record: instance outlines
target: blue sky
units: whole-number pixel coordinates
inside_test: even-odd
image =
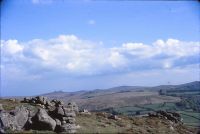
[[[4,0],[1,5],[1,91],[3,96],[14,95],[31,95],[59,90],[67,91],[88,90],[99,88],[107,88],[122,85],[138,85],[151,86],[170,83],[177,84],[198,80],[199,66],[200,9],[199,3],[196,1],[132,1],[102,1],[80,0],[76,1],[64,0],[11,0],[13,1]]]

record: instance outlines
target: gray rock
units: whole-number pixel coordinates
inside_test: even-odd
[[[58,107],[63,106],[64,103],[61,101],[57,101],[57,103],[55,103],[55,106]]]
[[[63,120],[67,122],[66,123],[74,124],[76,122],[75,118],[71,117],[63,117]]]
[[[55,103],[54,104],[58,102],[56,101],[58,100],[55,99],[51,100],[51,103]]]
[[[45,109],[40,108],[37,113],[36,116],[35,115],[32,119],[33,123],[33,128],[39,130],[54,130],[56,126],[56,121],[50,117],[47,113]]]
[[[78,112],[79,112],[79,110],[77,104],[75,102],[71,102],[67,104],[70,106],[71,104],[73,111]]]
[[[122,119],[120,118],[116,115],[111,115],[108,117],[110,119],[119,120]]]
[[[87,115],[91,115],[91,113],[86,109],[82,109],[84,110],[80,111],[80,114]]]
[[[0,115],[1,129],[4,129],[2,130],[7,129],[15,130],[16,128],[14,125],[15,120],[14,116],[8,113],[2,112]]]
[[[37,104],[35,105],[44,109],[46,107],[42,104],[38,104],[40,103]]]
[[[67,123],[65,122],[67,121],[62,121],[61,123],[62,125]]]
[[[40,104],[45,105],[47,101],[47,97],[42,96],[38,96],[34,98],[38,99],[37,100],[36,103]]]
[[[37,102],[37,98],[31,98],[29,102],[29,103],[36,104]]]
[[[16,99],[14,98],[10,98],[9,101],[14,102],[16,102]]]
[[[53,105],[48,99],[46,102],[46,106],[53,106]]]
[[[7,112],[2,112],[0,115],[1,128],[4,129],[19,130],[23,129],[28,119],[29,112],[26,108],[22,106],[23,107],[17,107],[12,113],[14,114],[11,114]]]
[[[71,133],[75,133],[77,128],[76,129],[75,120],[76,112],[78,109],[77,105],[74,103],[69,103],[65,108],[63,102],[58,100],[54,100],[50,102],[46,97],[40,96],[36,96],[38,97],[31,98],[25,97],[23,102],[34,104],[35,105],[27,108],[23,107],[17,107],[14,111],[8,112],[4,111],[2,106],[0,103],[0,134],[1,133],[3,133],[5,129],[9,129],[15,131],[21,130],[24,129],[31,130],[29,129],[36,130],[48,130],[58,132]],[[35,106],[40,106],[39,109],[36,109]],[[44,109],[45,107],[47,111]]]
[[[61,126],[61,121],[59,119],[55,119],[56,123],[57,126]]]
[[[73,109],[68,107],[64,107],[66,108],[63,108],[64,112],[66,113],[73,112]]]
[[[27,123],[31,125],[33,124],[32,119],[31,118],[33,117],[29,117]]]
[[[33,125],[32,118],[33,117],[28,117],[28,120],[25,125],[24,128],[27,130],[31,129],[32,125]]]
[[[64,111],[62,107],[57,107],[56,110],[56,114],[63,116],[65,115]]]
[[[36,115],[37,111],[35,110],[29,110],[29,117],[34,117]]]
[[[70,117],[75,117],[76,116],[75,112],[65,112],[65,116]]]
[[[61,127],[61,132],[74,133],[76,133],[76,129],[77,129],[75,124],[63,124]]]
[[[25,97],[23,101],[25,103],[30,103],[28,102],[32,99],[29,97]]]
[[[7,134],[5,132],[1,127],[0,130],[0,134]]]
[[[20,107],[16,109],[16,113],[15,117],[16,127],[17,125],[19,129],[22,129],[25,125],[28,119],[29,113],[29,111],[24,107]]]
[[[51,101],[52,105],[53,105],[57,107],[63,106],[64,105],[63,101],[58,100],[54,99]]]
[[[55,107],[54,111],[53,109],[51,109],[49,110],[49,114],[52,118],[56,118],[61,120],[64,115],[64,109],[63,111],[62,107]]]
[[[71,109],[73,112],[73,106],[71,105],[67,105],[66,108]]]

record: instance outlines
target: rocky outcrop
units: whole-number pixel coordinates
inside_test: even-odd
[[[76,121],[75,118],[76,114],[75,113],[75,109],[74,111],[72,103],[68,103],[68,104],[65,108],[60,102],[55,104],[56,108],[52,111],[50,111],[50,115],[54,118],[56,119],[56,130],[54,131],[60,132],[75,133],[77,128],[75,122]]]
[[[46,98],[48,97],[41,96],[37,96],[33,98],[29,97],[25,97],[23,101],[21,102],[25,103],[29,103],[34,104],[43,108],[48,108],[54,105]]]
[[[14,98],[10,98],[9,101],[14,102],[16,102],[18,100]]]
[[[160,110],[161,111],[157,111],[154,113],[149,113],[149,117],[155,117],[167,119],[171,121],[176,123],[181,122],[182,119],[181,118],[180,114],[173,112],[168,112]]]
[[[33,105],[34,109],[30,109],[22,106],[17,108],[13,111],[4,111],[2,105],[0,105],[0,133],[3,133],[5,129],[6,130],[8,129],[14,131],[19,131],[24,129],[28,130],[32,129],[33,130],[46,130],[53,131],[61,133],[75,133],[77,129],[75,117],[76,117],[76,112],[78,112],[78,106],[73,102],[74,103],[69,103],[65,106],[63,102],[59,100],[55,100],[49,101],[48,98],[42,96],[38,96],[34,98],[24,98],[23,103],[27,103],[32,104],[28,106]]]

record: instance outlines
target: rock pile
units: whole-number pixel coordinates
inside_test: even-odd
[[[14,102],[18,101],[16,100],[18,99],[10,98],[9,101]]]
[[[73,110],[74,105],[73,107],[72,103],[67,103],[69,104],[65,107],[59,102],[60,103],[55,103],[55,107],[56,106],[54,110],[50,111],[49,113],[51,116],[52,117],[56,120],[56,127],[55,131],[60,132],[62,132],[75,133],[77,128],[75,122],[76,121],[75,118],[76,116],[74,108]]]
[[[19,108],[17,108],[13,111],[6,111],[2,109],[0,113],[0,129],[2,134],[4,130],[9,129],[13,130],[14,131],[19,131],[24,129],[29,130],[31,129],[36,130],[48,130],[57,132],[62,133],[75,133],[77,129],[75,117],[76,117],[76,112],[78,112],[78,106],[73,102],[74,103],[69,103],[65,106],[63,102],[58,100],[54,100],[50,101],[45,97],[41,96],[38,96],[34,98],[24,98],[23,102],[26,103],[30,103],[40,107],[39,108],[33,107],[36,109],[29,109],[23,106]]]
[[[25,103],[29,103],[34,104],[43,108],[48,108],[52,106],[53,106],[51,102],[47,99],[47,97],[42,96],[38,96],[33,98],[27,97],[26,96],[22,102]]]
[[[86,109],[84,109],[80,111],[80,114],[85,115],[91,115],[91,113]]]
[[[155,117],[164,118],[176,123],[183,121],[182,120],[180,114],[173,112],[168,112],[160,110],[161,111],[157,111],[154,113],[150,113],[148,114],[150,118],[151,117]]]

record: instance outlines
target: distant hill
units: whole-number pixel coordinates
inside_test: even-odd
[[[66,102],[73,101],[77,103],[81,108],[86,108],[90,110],[96,110],[108,108],[113,107],[132,106],[142,104],[151,104],[169,102],[175,102],[180,101],[180,97],[165,96],[161,96],[158,91],[162,89],[170,91],[176,90],[193,90],[200,91],[200,81],[196,81],[194,82],[178,85],[164,85],[153,87],[132,86],[122,86],[106,89],[98,89],[90,91],[65,92],[61,91],[53,92],[45,94],[42,95],[50,98],[61,99]]]
[[[162,85],[154,87],[152,87],[152,89],[157,90],[164,89],[169,91],[170,90],[194,90],[199,91],[200,89],[200,81],[193,81],[195,82],[185,83],[187,84],[173,85]]]

